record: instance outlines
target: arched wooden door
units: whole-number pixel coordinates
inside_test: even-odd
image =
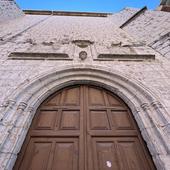
[[[124,103],[120,99],[104,89],[92,86],[80,85],[66,88],[53,95],[44,102],[39,108],[34,118],[30,129],[16,163],[14,169],[25,170],[151,170],[155,168],[147,149],[142,139],[139,131],[132,115]]]

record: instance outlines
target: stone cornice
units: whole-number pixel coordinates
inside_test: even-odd
[[[106,16],[111,15],[111,13],[104,13],[88,12],[75,12],[61,11],[57,11],[41,10],[24,10],[22,11],[26,14],[33,15],[50,15],[65,16],[79,16],[84,17],[82,16],[87,17],[108,17]]]

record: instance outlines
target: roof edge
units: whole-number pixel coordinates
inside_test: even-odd
[[[112,13],[105,13],[89,12],[76,12],[62,11],[58,11],[42,10],[24,10],[22,11],[26,14],[35,15],[49,15],[64,16],[77,16],[92,17],[107,17],[108,15],[112,15]]]
[[[119,27],[122,28],[129,24],[131,21],[135,19],[147,10],[147,6],[145,6],[139,10],[126,21]]]

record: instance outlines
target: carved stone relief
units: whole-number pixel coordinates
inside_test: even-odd
[[[38,60],[72,60],[73,58],[74,48],[70,41],[67,39],[58,40],[56,39],[55,38],[50,41],[46,41],[38,42],[33,39],[30,38],[20,42],[21,46],[17,47],[16,48],[8,57],[8,59],[23,60],[33,60],[31,59]],[[25,46],[26,44],[27,48]],[[21,47],[23,46],[24,48]]]
[[[33,39],[29,38],[20,43],[23,44],[27,44],[28,46],[27,48],[23,48],[23,51],[19,46],[9,57],[9,59],[43,59],[53,60],[58,59],[64,60],[67,59],[72,59],[76,56],[80,58],[80,59],[84,61],[87,57],[88,56],[92,56],[93,60],[99,60],[106,61],[110,60],[127,61],[133,61],[154,60],[155,58],[154,54],[150,50],[150,48],[139,42],[123,42],[119,41],[105,42],[96,42],[88,40],[79,39],[75,40],[72,40],[67,37],[60,40],[60,39],[53,38],[53,39],[49,41],[45,41],[37,42]],[[30,56],[34,54],[34,57]]]
[[[81,48],[86,48],[93,44],[94,44],[94,42],[87,40],[75,40],[73,41],[72,42],[72,43]]]
[[[87,57],[87,52],[86,51],[82,51],[79,53],[79,57],[81,60],[85,60]]]

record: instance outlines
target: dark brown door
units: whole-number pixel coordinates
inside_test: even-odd
[[[72,87],[66,88],[49,97],[46,101],[41,104],[33,120],[32,124],[20,153],[14,169],[25,170],[151,170],[155,168],[147,149],[142,139],[138,128],[131,113],[124,103],[120,99],[109,92],[103,89],[92,86],[78,85]]]

